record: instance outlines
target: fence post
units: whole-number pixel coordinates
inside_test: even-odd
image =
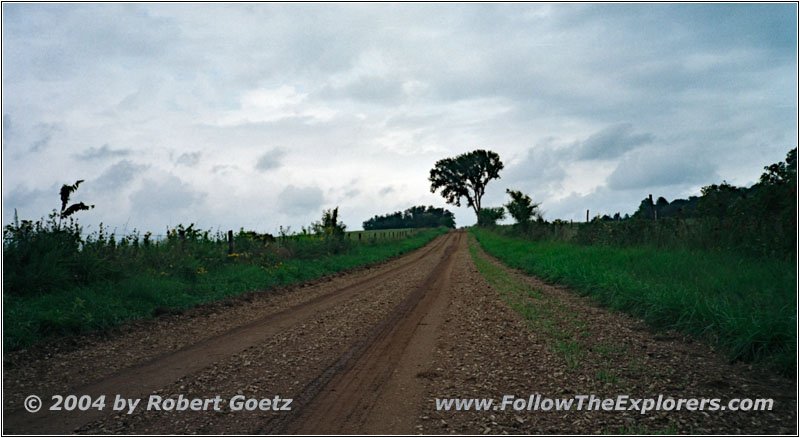
[[[228,240],[228,254],[232,254],[234,251],[233,232],[232,230],[228,230],[227,234]]]
[[[586,221],[588,224],[589,220],[589,209],[587,209],[586,214]]]
[[[360,232],[358,234],[358,240],[361,241],[361,236],[362,236]]]

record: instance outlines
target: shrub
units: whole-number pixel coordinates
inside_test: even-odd
[[[481,208],[478,214],[478,226],[483,226],[483,227],[496,225],[497,221],[505,218],[505,209],[502,207],[491,207],[489,208]]]

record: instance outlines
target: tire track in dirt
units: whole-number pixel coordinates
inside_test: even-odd
[[[397,308],[318,377],[303,389],[296,400],[297,406],[294,415],[279,417],[261,429],[258,433],[299,434],[365,434],[412,433],[423,388],[417,382],[419,373],[428,365],[432,356],[438,329],[445,316],[446,302],[456,251],[464,248],[464,232],[458,232],[441,260],[421,285],[412,292]]]
[[[382,269],[378,268],[376,273],[351,285],[328,292],[279,312],[266,315],[251,322],[172,352],[166,353],[89,384],[77,387],[61,394],[89,395],[94,398],[103,395],[112,397],[107,403],[113,402],[113,394],[123,394],[126,398],[143,397],[183,377],[226,359],[319,313],[324,309],[334,307],[355,296],[367,294],[376,286],[393,277],[401,276],[410,269],[419,269],[418,265],[435,256],[446,244],[448,237],[440,237],[423,249],[401,258],[404,262]],[[48,433],[69,433],[81,426],[108,415],[108,410],[101,411],[95,410],[66,412],[42,410],[33,415],[19,408],[15,410],[4,410],[4,433],[23,433],[27,434]],[[50,394],[40,395],[47,403]]]

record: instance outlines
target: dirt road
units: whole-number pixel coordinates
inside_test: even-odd
[[[383,264],[281,290],[250,293],[236,299],[133,324],[107,334],[84,336],[4,355],[4,434],[65,433],[341,434],[476,433],[579,433],[673,431],[680,433],[796,433],[795,383],[787,379],[754,370],[743,364],[729,364],[702,345],[671,334],[651,334],[639,321],[598,308],[569,291],[527,279],[566,315],[576,315],[590,339],[578,342],[586,350],[578,364],[566,362],[548,333],[524,318],[475,269],[465,232],[451,232],[419,250]],[[435,410],[434,398],[526,396],[539,393],[553,398],[580,394],[722,398],[774,398],[774,410],[766,412],[596,412],[514,411],[448,412]],[[89,395],[93,401],[105,395],[104,409],[49,411],[53,394]],[[206,411],[146,409],[152,395],[167,399],[201,399]],[[233,410],[229,401],[239,394],[246,399],[270,399],[267,410]],[[126,399],[143,399],[131,413],[112,409],[117,394]],[[35,414],[22,409],[25,398],[32,393],[42,398],[45,407]]]

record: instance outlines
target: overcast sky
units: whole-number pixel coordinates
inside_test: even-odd
[[[321,216],[322,209],[338,206],[348,229],[357,229],[370,217],[422,204],[450,208],[460,226],[476,222],[471,210],[448,205],[429,189],[428,172],[437,160],[481,148],[498,152],[505,166],[500,179],[490,183],[484,206],[507,203],[506,187],[523,191],[541,203],[548,219],[583,219],[587,208],[594,214],[632,213],[647,194],[671,199],[699,194],[700,187],[724,180],[742,186],[756,182],[764,166],[781,160],[797,143],[797,8],[796,4],[13,4],[2,5],[2,178],[3,224],[11,223],[15,207],[21,218],[38,219],[59,205],[60,184],[86,179],[73,199],[97,205],[94,210],[77,215],[90,232],[101,222],[120,232],[136,228],[162,234],[167,227],[194,222],[204,229],[250,229],[275,233],[281,224],[296,230]]]

